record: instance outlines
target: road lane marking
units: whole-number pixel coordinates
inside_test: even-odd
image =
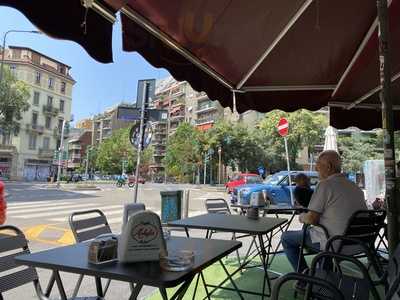
[[[45,211],[58,210],[70,208],[79,208],[91,206],[95,206],[98,204],[93,204],[95,203],[91,204],[83,204],[65,205],[61,205],[53,207],[51,207],[27,209],[26,210],[22,208],[21,210],[15,211],[11,211],[6,214],[10,215],[14,215],[24,213],[22,214],[28,213],[41,212]]]
[[[8,207],[12,207],[28,205],[35,204],[53,203],[55,202],[53,201],[29,201],[27,202],[9,202],[7,203]]]
[[[34,241],[52,245],[58,245],[56,246],[65,245],[70,245],[75,243],[75,240],[71,230],[55,226],[48,224],[41,224],[25,229],[24,231],[25,237],[30,241]],[[44,237],[50,233],[51,233],[56,237],[52,238]]]
[[[31,214],[15,216],[12,217],[16,217],[24,219],[32,218],[45,217],[50,217],[56,215],[71,214],[71,213],[84,210],[83,208],[92,209],[97,208],[92,206],[98,206],[98,204],[89,204],[91,205],[87,205],[84,207],[79,207],[82,209],[78,210],[76,209],[68,210],[64,210],[56,212],[39,213],[35,214]],[[121,205],[113,205],[109,206],[99,207],[101,210],[106,209],[117,208],[121,208]],[[62,206],[60,209],[64,209]]]
[[[31,204],[22,206],[9,206],[7,207],[7,211],[11,211],[24,210],[28,208],[45,207],[57,206],[61,205],[70,204],[73,202],[57,202],[59,203],[43,204],[39,204],[35,205]]]
[[[103,211],[103,209],[102,208],[103,213],[107,216],[114,215],[123,214],[123,210],[121,209],[113,211]],[[69,216],[65,216],[63,217],[57,218],[53,218],[49,219],[50,221],[59,222],[64,222],[68,220]]]

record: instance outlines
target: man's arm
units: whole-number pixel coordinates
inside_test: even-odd
[[[301,214],[300,213],[299,220],[301,223],[315,225],[319,223],[320,215],[319,213],[313,211],[309,211],[309,212]]]

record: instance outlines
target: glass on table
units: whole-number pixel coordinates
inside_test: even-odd
[[[170,250],[163,253],[162,251],[160,254],[160,264],[161,268],[167,271],[172,271],[177,272],[184,271],[189,269],[193,266],[194,262],[194,252],[189,250]]]

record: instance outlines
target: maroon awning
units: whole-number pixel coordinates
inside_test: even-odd
[[[233,107],[233,91],[235,95],[237,111],[242,112],[252,109],[262,112],[278,109],[292,111],[302,108],[315,110],[327,105],[334,107],[331,112],[332,124],[338,128],[348,127],[350,121],[346,119],[348,115],[353,115],[351,123],[365,130],[381,126],[379,102],[379,69],[377,31],[377,11],[375,1],[353,0],[322,1],[318,0],[262,0],[242,1],[221,0],[217,1],[203,0],[104,0],[93,1],[112,13],[118,10],[122,12],[123,46],[125,51],[137,51],[154,66],[166,68],[177,80],[186,80],[198,91],[205,91],[211,99],[218,100],[224,106]],[[0,4],[17,8],[42,30],[55,37],[73,40],[81,44],[93,57],[102,62],[112,61],[111,46],[112,23],[95,10],[83,8],[81,0],[59,0],[55,6],[54,1],[46,0],[37,1],[25,0],[16,1],[0,0]],[[400,89],[397,85],[397,80],[400,76],[400,58],[397,54],[400,49],[400,0],[391,0],[390,5],[390,24],[392,53],[393,97],[395,105],[400,104]],[[374,115],[377,122],[364,122],[364,113],[353,113],[359,109],[363,112],[369,109],[368,116]],[[396,118],[396,128],[400,129],[400,120]]]
[[[112,62],[112,28],[113,24],[93,9],[87,9],[81,4],[81,0],[17,0],[0,0],[0,5],[12,7],[20,11],[34,24],[42,31],[55,38],[71,40],[76,42],[82,46],[91,56],[100,62],[107,63]],[[112,14],[115,10],[102,1],[96,2]]]
[[[279,0],[223,1],[178,0],[172,1],[149,0],[120,0],[126,3],[122,10],[122,19],[124,39],[124,50],[140,52],[153,66],[166,68],[178,80],[187,80],[197,91],[204,91],[213,99],[218,99],[223,106],[233,106],[232,90],[236,90],[236,105],[239,112],[253,109],[263,112],[278,108],[289,112],[303,107],[312,110],[331,104],[336,108],[332,110],[332,121],[335,127],[342,128],[349,126],[349,121],[341,122],[350,114],[354,125],[364,129],[381,127],[378,96],[379,76],[376,6],[375,1],[355,0],[324,1],[298,0],[285,1]],[[390,10],[390,21],[392,53],[400,50],[400,0],[392,0]],[[376,122],[363,122],[363,114],[355,114],[354,110],[366,103],[361,112],[374,108],[366,114],[375,116]],[[400,68],[400,56],[393,55],[392,69],[395,80]],[[400,104],[400,90],[394,89],[394,102]],[[399,119],[395,126],[400,129]],[[353,113],[347,113],[350,107]]]

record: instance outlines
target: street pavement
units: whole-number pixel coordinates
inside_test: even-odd
[[[12,224],[22,229],[30,242],[31,252],[72,244],[75,242],[68,223],[68,217],[73,212],[94,209],[101,209],[105,214],[114,233],[119,233],[121,229],[124,204],[133,202],[134,189],[127,187],[118,188],[112,184],[101,184],[98,190],[73,190],[74,185],[65,185],[60,189],[41,183],[30,183],[6,182],[7,202],[8,206],[7,213],[7,224]],[[144,203],[147,208],[159,214],[161,201],[160,192],[167,191],[189,189],[190,193],[188,215],[192,216],[206,213],[204,202],[208,198],[223,198],[228,199],[228,195],[220,189],[190,185],[168,184],[168,185],[147,183],[139,186],[138,201]],[[125,299],[129,291],[128,284],[113,282],[106,299]],[[5,294],[5,299],[36,299],[32,286],[27,285],[17,290]],[[86,278],[82,286],[80,295],[95,295],[95,289],[92,278]],[[77,276],[68,274],[63,274],[66,285],[67,295],[72,293]],[[39,270],[39,276],[44,287],[50,274],[47,270]],[[143,299],[155,290],[146,286],[142,291],[139,298]],[[204,237],[204,232],[193,230],[190,236]],[[232,234],[219,233],[217,238],[230,239]],[[184,232],[174,231],[173,235],[184,235]],[[241,252],[245,251],[247,247],[243,246]],[[245,240],[244,244],[249,243]]]

